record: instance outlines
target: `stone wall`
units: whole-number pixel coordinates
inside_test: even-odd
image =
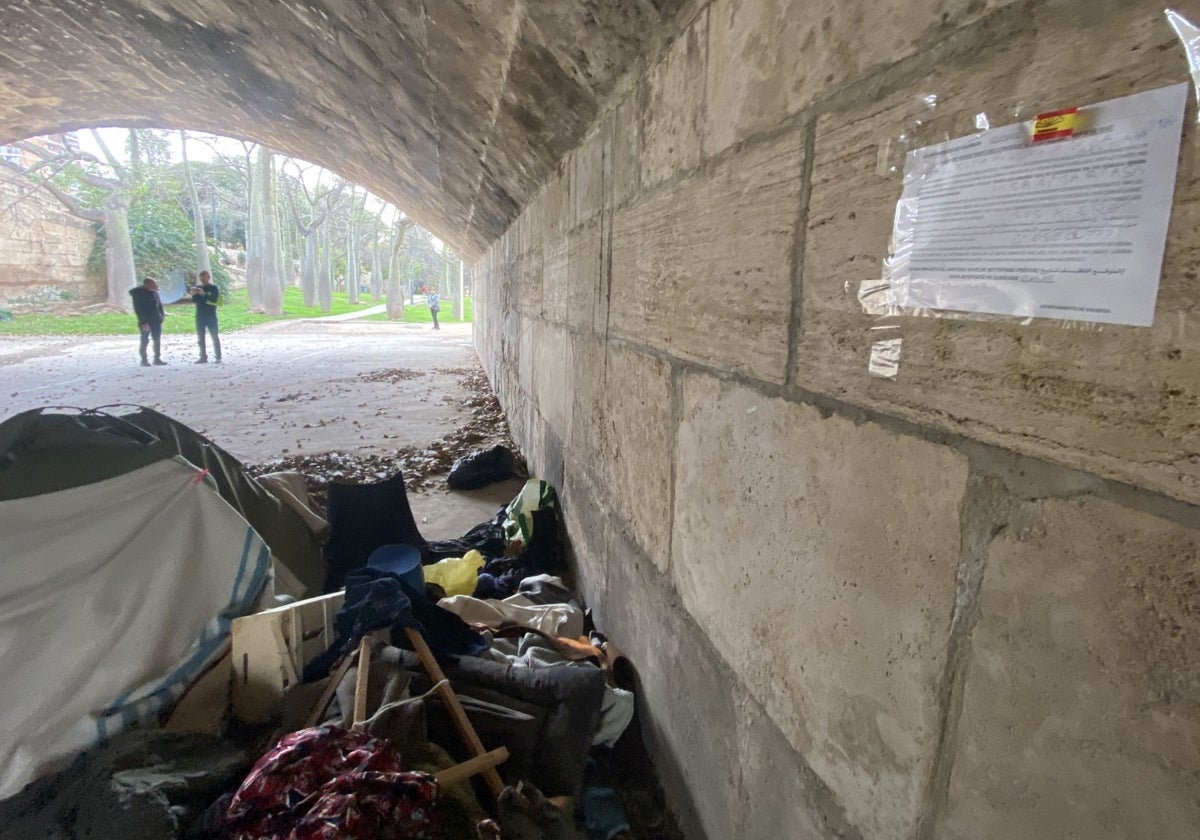
[[[1200,814],[1200,331],[1197,327],[1200,201],[1195,104],[1189,107],[1155,326],[1086,330],[935,319],[899,319],[904,355],[894,382],[867,375],[873,325],[853,297],[861,280],[878,278],[900,182],[877,174],[880,145],[923,120],[927,137],[967,134],[981,111],[1001,125],[1013,115],[1106,99],[1189,79],[1185,55],[1156,3],[1084,0],[714,0],[681,18],[678,38],[628,74],[558,172],[478,264],[476,345],[534,469],[560,486],[581,587],[602,626],[639,667],[644,724],[676,808],[693,838],[869,838],[873,840],[1195,837]],[[1200,21],[1200,0],[1186,0],[1178,9]],[[924,95],[937,94],[933,123]]]
[[[0,250],[0,304],[47,306],[69,301],[76,303],[102,302],[105,295],[104,280],[87,276],[86,267],[95,237],[92,224],[71,215],[52,197],[41,191],[24,191],[10,182],[0,181]]]

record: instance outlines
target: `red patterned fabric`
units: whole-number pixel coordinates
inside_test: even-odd
[[[226,814],[226,837],[230,840],[431,840],[439,836],[435,818],[436,782],[426,774],[402,771],[399,753],[390,743],[330,725],[289,734],[255,764],[235,795]]]

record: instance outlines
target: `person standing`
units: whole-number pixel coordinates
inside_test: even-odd
[[[433,320],[433,330],[440,330],[438,318],[439,308],[439,296],[436,289],[432,289],[427,295],[427,301]]]
[[[154,365],[166,365],[161,356],[161,342],[162,326],[165,316],[164,308],[159,295],[157,281],[151,277],[145,277],[141,286],[130,290],[133,305],[140,333],[140,343],[139,350],[141,366],[151,366],[147,354],[148,344],[153,341]]]
[[[208,363],[205,331],[211,335],[215,362],[220,364],[222,357],[217,315],[217,308],[220,303],[220,289],[211,282],[211,274],[207,271],[201,271],[199,275],[199,285],[192,289],[191,300],[195,304],[196,328],[200,355],[196,363]]]

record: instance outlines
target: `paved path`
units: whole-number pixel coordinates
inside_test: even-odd
[[[366,309],[348,313],[304,319],[308,321],[329,322],[338,322],[356,320],[372,315],[386,313],[387,309],[386,304],[381,304]]]
[[[381,452],[409,446],[427,446],[453,429],[467,416],[460,405],[467,392],[458,384],[463,370],[477,367],[469,324],[451,324],[436,332],[428,325],[369,321],[312,319],[271,322],[223,336],[224,362],[196,366],[193,342],[184,336],[164,336],[165,367],[139,367],[136,336],[68,338],[0,338],[0,418],[36,407],[59,405],[85,407],[130,403],[150,406],[194,427],[243,460],[262,461],[285,454],[330,451]],[[428,518],[434,538],[458,535],[488,516],[513,494],[510,486],[477,496],[438,493],[412,500],[419,521]],[[411,378],[389,383],[364,380],[363,375],[398,369],[411,372]]]

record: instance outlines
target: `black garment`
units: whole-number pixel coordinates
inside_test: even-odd
[[[430,309],[432,317],[434,330],[439,330],[440,328],[438,317],[439,309],[435,307]]]
[[[193,294],[191,298],[196,307],[197,318],[199,319],[202,315],[211,315],[215,317],[217,309],[217,303],[220,298],[220,290],[215,284],[207,283],[198,287],[202,293]]]
[[[139,354],[143,363],[147,362],[147,351],[148,345],[153,339],[154,357],[155,361],[161,361],[161,347],[162,321],[150,321],[140,325],[140,339]]]
[[[161,357],[161,329],[165,314],[158,292],[142,286],[129,290],[140,333],[139,355],[143,363],[147,362],[147,347],[152,337],[154,344],[154,357],[157,362]]]
[[[345,600],[334,621],[336,640],[330,648],[307,665],[304,670],[304,681],[308,682],[326,676],[338,659],[355,648],[366,633],[379,627],[392,627],[393,642],[400,643],[405,639],[404,628],[418,629],[440,661],[452,661],[459,656],[475,656],[487,648],[487,641],[457,615],[441,607],[410,587],[395,574],[368,567],[350,571],[345,578]]]
[[[164,310],[158,292],[141,286],[130,290],[134,311],[139,325],[156,323],[161,325],[165,316]]]
[[[220,298],[220,291],[218,287],[210,282],[199,286],[201,292],[190,296],[196,308],[196,328],[201,360],[207,360],[207,350],[205,338],[206,330],[211,336],[215,358],[219,361],[222,356],[219,335],[217,313],[217,303]]]
[[[330,523],[330,536],[325,548],[326,569],[325,592],[333,592],[342,588],[345,576],[350,571],[365,566],[370,554],[382,545],[405,544],[422,550],[422,562],[431,562],[425,557],[426,542],[420,533],[407,499],[402,474],[398,472],[394,476],[378,482],[363,484],[343,484],[335,482],[328,486],[326,517]]]

